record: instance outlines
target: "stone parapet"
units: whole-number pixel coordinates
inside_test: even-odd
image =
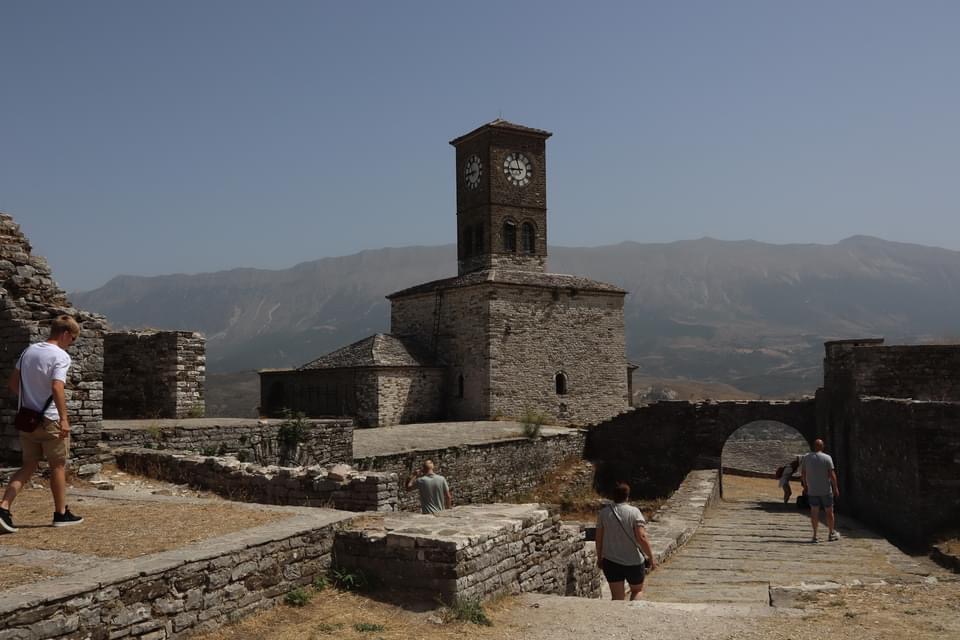
[[[484,599],[502,593],[536,592],[586,597],[599,597],[601,579],[592,545],[586,546],[577,527],[563,526],[558,518],[537,504],[492,504],[462,506],[433,515],[401,513],[385,515],[382,529],[342,532],[337,538],[334,548],[335,563],[341,567],[361,569],[378,577],[388,586],[394,585],[431,599],[438,597],[449,603],[458,598]]]
[[[398,507],[398,477],[392,473],[365,473],[331,477],[330,470],[324,466],[294,467],[261,466],[251,463],[243,463],[232,457],[214,457],[144,449],[117,449],[115,455],[118,467],[128,472],[180,484],[186,484],[214,492],[232,500],[268,504],[320,507],[331,507],[348,511],[395,511]]]
[[[706,511],[720,499],[720,482],[718,470],[699,470],[690,472],[677,489],[651,518],[647,526],[648,537],[657,561],[661,563],[678,551],[694,534],[703,522]]]

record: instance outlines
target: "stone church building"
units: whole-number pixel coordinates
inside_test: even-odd
[[[546,141],[552,133],[497,120],[450,141],[456,150],[458,275],[408,288],[388,296],[392,306],[390,333],[372,336],[291,370],[261,370],[261,412],[274,416],[288,408],[312,416],[353,415],[361,425],[378,426],[437,420],[484,420],[522,417],[528,410],[542,413],[551,424],[587,425],[604,420],[628,409],[631,383],[625,352],[623,301],[626,292],[615,286],[577,276],[547,273]]]

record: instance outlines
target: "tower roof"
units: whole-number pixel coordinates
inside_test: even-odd
[[[440,366],[427,349],[414,340],[386,334],[378,333],[329,353],[298,368],[299,371],[310,370],[348,368],[395,367],[425,367]]]
[[[499,269],[490,269],[471,272],[459,276],[442,279],[422,284],[389,294],[388,299],[433,292],[437,290],[459,288],[488,284],[501,284],[553,289],[566,289],[624,295],[626,291],[617,286],[583,277],[573,275]]]
[[[489,130],[500,130],[520,133],[537,136],[546,139],[552,136],[552,133],[544,130],[522,126],[499,118],[481,126],[468,133],[451,140],[450,144],[455,146],[466,140]]]

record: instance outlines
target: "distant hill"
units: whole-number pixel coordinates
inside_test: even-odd
[[[960,252],[858,236],[830,245],[776,245],[750,241],[695,240],[661,244],[624,243],[597,248],[550,248],[549,271],[582,275],[619,285],[630,292],[625,303],[628,357],[640,367],[636,375],[727,383],[745,392],[770,397],[812,392],[820,382],[824,339],[885,336],[889,342],[931,341],[960,334]],[[71,295],[72,302],[81,308],[106,314],[113,326],[200,330],[207,335],[209,372],[224,373],[261,368],[298,365],[372,333],[389,330],[389,305],[384,295],[415,284],[456,274],[455,246],[390,248],[303,263],[286,270],[239,269],[215,273],[148,277],[119,276],[97,290]]]

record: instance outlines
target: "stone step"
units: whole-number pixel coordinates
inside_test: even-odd
[[[716,584],[710,585],[694,584],[682,585],[664,584],[660,585],[652,578],[644,590],[644,599],[656,602],[709,603],[769,604],[769,585],[765,582],[747,582],[727,584]]]

